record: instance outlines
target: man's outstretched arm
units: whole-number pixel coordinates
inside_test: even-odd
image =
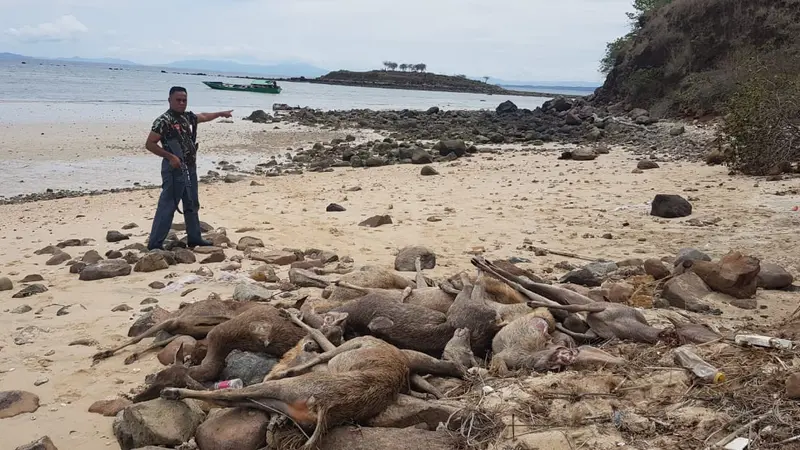
[[[222,117],[228,118],[231,117],[232,109],[227,111],[216,112],[210,113],[200,113],[196,115],[197,117],[198,123],[208,122],[217,118]]]

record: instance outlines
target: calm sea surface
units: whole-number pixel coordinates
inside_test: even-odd
[[[535,108],[545,102],[545,98],[366,88],[348,87],[282,82],[282,94],[262,94],[211,90],[200,82],[204,80],[222,80],[224,75],[199,76],[163,73],[158,68],[134,66],[115,66],[81,63],[63,63],[55,61],[28,61],[26,65],[19,62],[0,62],[0,121],[7,123],[33,123],[69,121],[106,122],[149,120],[165,109],[168,90],[173,85],[184,86],[188,89],[190,108],[196,111],[204,110],[235,109],[241,113],[259,109],[271,111],[273,102],[329,110],[340,110],[364,108],[377,109],[426,109],[434,105],[444,109],[493,109],[501,102],[509,99],[522,108]],[[123,70],[110,70],[111,66]]]
[[[444,109],[493,109],[501,102],[510,99],[520,107],[533,109],[545,102],[544,98],[347,87],[282,82],[283,93],[277,95],[213,90],[202,84],[203,80],[225,80],[225,75],[195,76],[161,72],[161,68],[29,60],[26,65],[19,62],[0,62],[0,125],[30,124],[150,122],[167,108],[168,89],[176,84],[188,89],[190,109],[197,112],[234,109],[236,117],[242,117],[257,109],[271,111],[274,102],[326,110],[368,109],[426,109],[434,105]],[[0,198],[55,189],[90,190],[129,187],[134,183],[160,184],[159,161],[144,151],[128,156],[110,156],[76,161],[15,159],[8,159],[6,149],[0,148],[0,161],[4,168],[0,177]],[[222,156],[206,150],[197,161],[200,174],[213,167],[213,161]],[[255,165],[258,155],[244,153],[231,156],[245,167]],[[0,131],[13,133],[13,126]]]

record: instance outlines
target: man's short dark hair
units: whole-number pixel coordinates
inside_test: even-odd
[[[169,96],[171,96],[175,93],[178,92],[182,92],[186,93],[187,92],[185,88],[180,86],[174,86],[170,89],[169,94]]]

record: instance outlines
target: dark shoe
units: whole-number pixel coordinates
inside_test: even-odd
[[[188,242],[188,244],[187,244],[189,248],[193,248],[199,246],[213,246],[213,242],[206,240],[202,240],[198,242]]]

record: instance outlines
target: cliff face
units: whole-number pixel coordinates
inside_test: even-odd
[[[623,106],[650,109],[655,116],[697,116],[721,114],[725,103],[735,90],[738,82],[746,79],[753,70],[786,71],[800,73],[800,0],[676,0],[672,3],[642,17],[642,26],[635,38],[620,55],[602,87],[596,91],[596,100],[604,105],[619,103]]]

